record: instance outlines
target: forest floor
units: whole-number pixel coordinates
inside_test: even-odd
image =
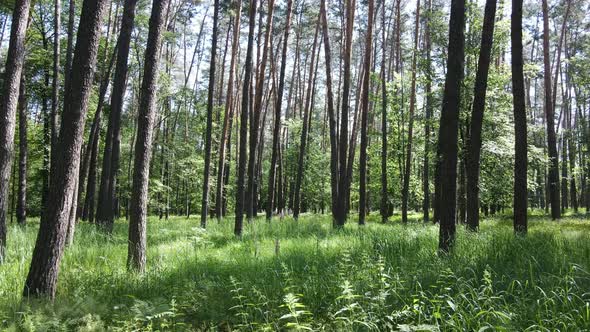
[[[75,244],[67,250],[61,265],[58,294],[54,303],[22,300],[21,295],[39,222],[31,219],[26,229],[14,225],[9,228],[7,260],[0,268],[0,330],[75,330],[90,331],[113,330],[281,330],[285,329],[330,330],[476,331],[495,330],[576,331],[590,329],[590,220],[571,215],[556,223],[542,216],[531,216],[528,237],[514,237],[509,217],[486,218],[478,235],[459,228],[456,250],[449,257],[437,255],[438,226],[420,223],[417,213],[409,225],[401,225],[398,218],[384,225],[377,222],[378,216],[370,216],[368,225],[360,229],[352,220],[341,230],[333,230],[328,216],[303,216],[299,222],[275,219],[269,224],[261,218],[246,226],[243,239],[233,237],[233,218],[221,222],[210,221],[207,230],[200,229],[197,218],[174,217],[167,221],[151,217],[148,226],[148,270],[143,276],[126,271],[127,241],[127,222],[117,222],[112,236],[103,235],[91,225],[82,222],[77,229]]]

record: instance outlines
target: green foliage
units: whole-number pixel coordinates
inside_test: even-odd
[[[370,215],[369,224],[362,228],[352,225],[336,232],[327,217],[303,216],[298,223],[290,219],[269,224],[259,220],[247,225],[242,240],[232,237],[230,220],[210,224],[206,231],[200,228],[196,219],[174,218],[166,222],[150,217],[148,225],[148,270],[143,276],[126,272],[126,223],[117,221],[113,236],[108,237],[96,231],[93,225],[80,224],[74,245],[66,250],[61,272],[57,299],[53,304],[29,300],[22,301],[20,296],[37,228],[35,219],[25,228],[10,226],[9,233],[8,261],[0,269],[0,328],[10,330],[148,331],[223,330],[231,329],[248,331],[303,330],[371,331],[384,330],[418,331],[515,330],[581,330],[590,328],[589,294],[590,280],[590,239],[587,223],[572,216],[557,224],[533,214],[529,236],[522,238],[513,235],[510,221],[501,218],[485,220],[479,235],[459,230],[457,246],[453,256],[443,257],[436,255],[438,227],[416,223],[404,227],[397,222],[387,225],[375,223],[379,216]],[[276,241],[280,241],[280,253],[276,247]]]

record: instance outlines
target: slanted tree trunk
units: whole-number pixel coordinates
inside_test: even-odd
[[[129,237],[127,264],[128,268],[143,273],[146,264],[147,210],[148,197],[149,167],[152,154],[152,147],[154,123],[156,115],[156,99],[159,56],[165,20],[165,9],[169,4],[169,0],[154,0],[149,23],[149,31],[145,54],[143,80],[141,87],[141,96],[138,117],[137,133],[135,145],[133,181],[130,204]]]
[[[25,55],[25,38],[31,4],[30,0],[16,0],[12,17],[11,31],[9,44],[0,99],[0,264],[4,261],[6,242],[6,235],[7,231],[6,220],[8,204],[11,169],[13,161],[14,139],[14,135],[16,124],[16,117],[21,79]]]
[[[46,296],[54,299],[60,263],[63,253],[73,195],[77,181],[76,176],[76,171],[79,166],[84,127],[88,103],[91,92],[97,57],[102,17],[106,8],[108,0],[85,0],[83,4],[81,21],[86,23],[79,26],[76,48],[72,66],[71,83],[65,94],[65,99],[59,142],[57,146],[55,171],[52,175],[52,179],[46,208],[41,219],[40,226],[30,268],[23,292],[25,296]]]
[[[439,132],[438,148],[440,164],[440,180],[439,215],[440,221],[439,250],[444,253],[449,252],[454,243],[456,228],[455,214],[456,210],[457,151],[458,130],[461,84],[463,78],[464,56],[465,0],[452,0],[449,27],[449,39],[447,67]]]
[[[214,12],[212,37],[211,54],[209,78],[209,83],[207,103],[207,118],[205,140],[205,159],[202,194],[201,209],[201,227],[206,228],[207,215],[209,202],[209,181],[211,157],[211,144],[213,108],[213,98],[215,87],[215,73],[217,46],[218,23],[219,9],[219,0],[214,0]]]
[[[549,173],[548,177],[550,202],[551,206],[551,215],[553,220],[561,218],[560,204],[559,171],[557,147],[554,118],[554,112],[551,79],[551,70],[549,54],[550,54],[549,43],[549,21],[547,0],[542,0],[544,33],[543,38],[544,76],[545,104],[545,111],[547,131],[547,140],[549,160]]]
[[[75,7],[75,0],[69,0],[68,17],[67,43],[66,54],[66,61],[64,67],[64,90],[66,90],[68,86],[70,78],[71,72],[73,54],[74,42],[74,36],[75,16],[76,12]]]
[[[287,7],[287,15],[285,23],[282,52],[281,57],[281,64],[279,78],[279,84],[276,98],[273,130],[271,162],[269,172],[268,192],[266,212],[266,219],[270,222],[274,210],[275,194],[276,169],[280,146],[280,134],[282,110],[282,102],[285,82],[285,74],[287,62],[288,41],[290,30],[291,17],[293,0],[288,0]]]
[[[514,111],[515,131],[515,158],[514,181],[514,231],[519,234],[526,234],[527,230],[527,131],[524,84],[522,30],[522,12],[523,0],[512,0],[512,7],[511,28],[512,68],[512,76]]]
[[[415,21],[414,49],[412,59],[412,69],[411,88],[410,97],[408,133],[408,139],[406,147],[406,156],[403,181],[402,194],[402,222],[407,224],[407,216],[409,193],[409,184],[411,172],[412,147],[413,141],[413,132],[414,112],[416,101],[416,67],[418,47],[419,37],[420,9],[420,0],[417,0],[416,6]]]
[[[496,6],[496,0],[487,0],[484,15],[484,21],[482,31],[481,44],[476,77],[474,91],[474,96],[471,116],[470,121],[470,128],[467,146],[466,171],[467,193],[467,220],[468,230],[477,231],[479,227],[479,183],[480,161],[482,138],[482,130],[488,75],[491,58],[495,20]]]
[[[361,137],[359,175],[360,180],[359,189],[359,225],[364,225],[367,212],[367,151],[368,139],[367,134],[369,106],[370,83],[370,79],[372,56],[373,30],[374,0],[368,0],[368,22],[365,40],[365,51],[364,68],[365,74],[363,80],[363,85],[361,105]]]
[[[252,74],[252,65],[254,37],[254,32],[256,25],[256,10],[257,0],[250,0],[249,25],[248,41],[244,74],[242,97],[242,103],[240,113],[239,144],[239,154],[237,168],[237,181],[235,211],[235,223],[234,232],[236,236],[241,236],[243,227],[243,218],[245,198],[245,183],[247,155],[248,116],[250,105],[250,90]]]
[[[16,210],[17,221],[19,225],[26,225],[27,209],[27,171],[28,163],[27,165],[28,152],[27,129],[27,101],[25,77],[24,72],[21,77],[19,96],[19,104],[18,108],[19,114],[19,151],[18,172],[19,176],[18,181],[18,194]]]
[[[103,225],[108,232],[112,231],[115,215],[116,187],[116,179],[119,168],[120,152],[120,128],[121,116],[126,88],[128,67],[127,63],[130,48],[131,34],[133,30],[135,17],[135,11],[137,0],[125,0],[123,9],[122,22],[118,40],[116,53],[117,57],[111,97],[111,108],[108,121],[108,125],[105,140],[105,146],[102,165],[102,169],[96,217],[97,223]]]
[[[224,214],[223,207],[224,180],[229,173],[229,170],[225,168],[226,160],[226,152],[231,130],[230,121],[233,116],[234,90],[234,77],[239,46],[240,28],[240,21],[242,5],[242,0],[237,0],[235,5],[236,7],[236,14],[234,20],[231,56],[229,69],[229,74],[226,98],[224,121],[219,146],[218,159],[218,173],[217,180],[215,205],[216,216],[218,220],[222,219]]]

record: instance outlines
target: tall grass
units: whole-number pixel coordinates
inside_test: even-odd
[[[351,221],[343,230],[332,230],[329,216],[305,216],[298,222],[288,219],[266,223],[262,218],[246,226],[244,235],[240,240],[233,236],[232,220],[211,221],[206,230],[200,228],[196,219],[173,218],[167,222],[150,217],[148,225],[148,271],[142,275],[127,273],[125,265],[127,250],[127,223],[117,222],[112,236],[105,236],[90,225],[82,224],[78,227],[74,245],[67,249],[61,268],[57,298],[54,303],[21,299],[21,294],[38,226],[33,220],[26,228],[10,227],[7,262],[0,267],[0,329],[17,330],[71,330],[90,331],[113,330],[223,330],[315,330],[362,331],[370,330],[443,331],[491,330],[578,331],[590,328],[590,222],[571,216],[558,223],[534,215],[527,237],[514,237],[509,220],[487,219],[477,235],[460,229],[456,249],[450,256],[437,256],[438,227],[417,222],[404,226],[396,222],[382,226],[373,215],[367,226],[359,228]]]

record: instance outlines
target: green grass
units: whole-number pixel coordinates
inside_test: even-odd
[[[378,224],[378,216],[371,216],[368,226],[359,229],[352,221],[342,230],[332,231],[330,218],[325,216],[305,216],[298,222],[275,219],[270,225],[261,219],[247,226],[241,241],[233,236],[233,218],[219,224],[212,220],[206,231],[199,228],[197,219],[173,218],[167,222],[150,217],[148,229],[148,270],[143,276],[126,272],[127,238],[127,223],[118,221],[111,237],[104,236],[91,225],[82,223],[78,226],[74,245],[67,249],[61,268],[57,297],[54,303],[22,300],[21,295],[38,226],[34,220],[24,230],[17,226],[9,227],[7,262],[0,267],[0,330],[73,330],[90,331],[113,330],[268,330],[303,329],[344,331],[348,330],[459,331],[477,330],[542,331],[578,331],[590,328],[590,222],[579,216],[569,216],[556,223],[537,215],[531,216],[530,231],[527,237],[514,237],[509,219],[485,219],[479,234],[471,234],[460,228],[456,250],[448,257],[437,256],[438,227],[418,222],[419,216],[413,215],[415,222],[404,227],[398,220],[386,225]]]

